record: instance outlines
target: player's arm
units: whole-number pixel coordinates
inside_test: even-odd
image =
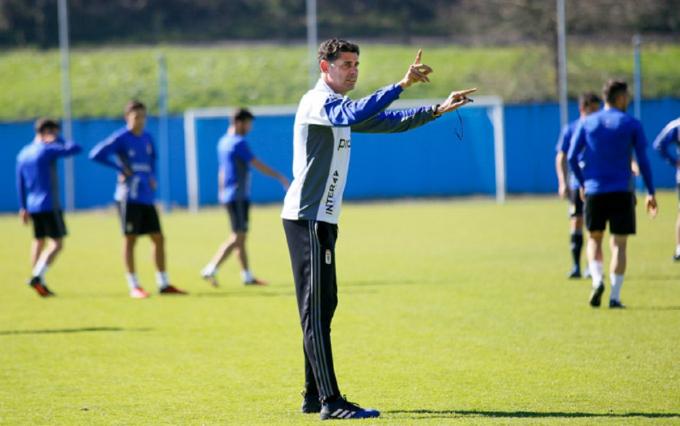
[[[656,138],[653,144],[654,149],[668,162],[675,167],[679,165],[679,159],[672,153],[670,148],[673,141],[678,141],[678,133],[680,126],[676,125],[677,126],[666,126],[659,134]]]
[[[285,190],[287,190],[289,186],[289,181],[285,176],[261,161],[256,158],[251,158],[250,164],[259,171],[264,174],[278,180]]]
[[[25,199],[27,198],[25,180],[22,171],[22,167],[20,163],[17,163],[16,170],[16,180],[18,199],[20,208],[19,215],[23,223],[27,224],[29,219],[29,215],[26,209],[27,204]]]
[[[568,168],[566,156],[563,151],[558,151],[555,158],[555,163],[556,173],[558,181],[558,192],[560,197],[565,198],[569,195],[567,183],[568,177],[567,179]]]
[[[393,101],[397,99],[403,90],[398,84],[393,84],[380,89],[365,97],[357,100],[353,100],[336,94],[328,97],[324,105],[325,112],[331,125],[336,126],[352,126],[366,120],[387,108]]]
[[[647,141],[640,123],[636,121],[633,144],[636,158],[639,169],[648,192],[646,199],[646,209],[652,216],[656,216],[658,210],[658,206],[655,197],[655,188],[653,182],[651,168],[646,152],[647,145]]]
[[[368,133],[389,133],[402,132],[416,128],[425,124],[433,120],[443,114],[453,111],[466,104],[472,102],[466,95],[477,90],[476,88],[459,91],[455,91],[450,94],[448,98],[438,105],[416,108],[393,111],[385,111],[351,127],[353,131]]]
[[[82,152],[82,147],[76,143],[70,142],[66,142],[60,139],[59,143],[52,143],[47,146],[46,152],[50,154],[53,157],[67,157],[76,155]]]
[[[569,129],[568,125],[561,131],[557,146],[557,153],[555,159],[555,166],[558,183],[558,192],[561,198],[566,198],[569,194],[569,189],[567,184],[568,180],[568,172],[567,155],[569,147],[571,133]]]
[[[433,72],[431,67],[421,63],[422,50],[418,50],[414,63],[410,65],[405,75],[400,82],[382,88],[365,97],[358,100],[352,100],[338,94],[331,96],[327,98],[324,107],[325,113],[332,126],[352,126],[362,122],[385,110],[389,105],[397,99],[403,90],[418,82],[429,82],[427,75]]]
[[[583,189],[585,184],[585,180],[581,169],[579,163],[578,157],[585,147],[585,131],[580,123],[575,130],[570,142],[570,146],[567,155],[567,161],[571,170],[578,182],[581,189]]]
[[[436,106],[423,107],[392,111],[384,111],[366,120],[351,126],[352,131],[364,133],[394,133],[407,131],[421,126],[435,119],[434,113]]]
[[[240,141],[234,148],[234,155],[242,161],[253,166],[255,168],[262,173],[278,180],[287,191],[289,184],[288,179],[280,173],[256,158],[250,149],[246,141]]]
[[[151,188],[154,192],[157,188],[156,171],[157,157],[157,153],[155,145],[152,138],[149,135],[149,142],[151,147],[150,158],[150,165],[151,173],[149,177],[149,184]]]
[[[89,153],[89,159],[112,168],[116,170],[125,176],[128,177],[132,175],[132,171],[118,162],[113,160],[112,157],[117,154],[119,142],[117,137],[113,136],[96,145]]]

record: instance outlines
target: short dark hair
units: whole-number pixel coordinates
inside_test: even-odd
[[[321,43],[318,52],[318,61],[325,60],[331,62],[338,58],[341,52],[350,52],[359,55],[360,51],[358,45],[342,39],[332,38]]]
[[[615,102],[618,97],[623,94],[627,93],[628,86],[626,82],[621,80],[609,79],[603,87],[603,96],[607,103],[611,104]]]
[[[589,91],[590,92],[585,92],[580,95],[578,100],[580,108],[586,108],[596,104],[602,104],[601,99],[595,92]]]
[[[232,121],[236,122],[237,121],[243,121],[254,120],[254,115],[246,108],[237,108],[232,115]]]
[[[146,111],[146,107],[145,104],[138,100],[134,99],[131,99],[126,105],[124,111],[124,113],[126,116],[133,111],[137,110],[141,110]]]
[[[37,134],[41,134],[50,131],[55,131],[60,129],[60,125],[56,120],[49,118],[41,118],[35,121],[34,128]]]

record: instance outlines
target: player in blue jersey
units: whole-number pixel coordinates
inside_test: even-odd
[[[24,224],[33,222],[34,238],[32,246],[31,259],[33,270],[29,284],[42,296],[54,295],[46,285],[44,277],[47,270],[63,247],[63,239],[67,233],[59,198],[58,181],[56,163],[57,158],[75,155],[83,149],[74,143],[65,143],[59,136],[59,125],[54,120],[42,119],[35,122],[36,136],[33,142],[22,149],[17,158],[17,186],[20,208],[20,216]]]
[[[56,159],[75,155],[83,150],[78,144],[64,142],[59,136],[59,123],[50,119],[38,119],[35,124],[36,135],[32,143],[24,147],[17,156],[16,180],[20,209],[19,214],[23,223],[32,222],[34,235],[31,251],[32,276],[28,284],[42,297],[55,295],[47,286],[44,277],[47,270],[63,247],[63,239],[67,233],[60,201]]]
[[[403,91],[417,82],[428,82],[432,69],[421,62],[421,50],[400,82],[383,87],[359,100],[350,99],[347,95],[355,87],[359,73],[359,46],[344,40],[331,39],[322,43],[318,52],[320,78],[314,87],[303,96],[298,106],[293,131],[293,169],[294,179],[287,192],[281,214],[290,256],[302,331],[305,372],[305,389],[302,409],[303,413],[320,413],[321,419],[350,419],[376,417],[381,414],[376,410],[366,409],[346,400],[339,390],[334,368],[330,335],[331,324],[338,301],[335,250],[338,237],[338,223],[348,171],[353,131],[381,133],[401,132],[417,128],[472,101],[466,96],[477,89],[452,92],[441,104],[394,111],[386,110]],[[362,341],[355,344],[367,344]]]
[[[654,142],[654,147],[664,159],[676,169],[676,180],[679,199],[680,201],[680,118],[677,118],[666,125],[656,138]],[[678,214],[676,221],[676,247],[673,259],[680,262],[680,204]],[[670,152],[674,147],[675,153]]]
[[[611,290],[609,308],[623,308],[620,297],[626,266],[627,236],[636,233],[635,198],[631,185],[632,177],[631,163],[633,151],[648,193],[645,202],[647,211],[655,217],[657,210],[657,205],[651,171],[646,152],[647,142],[640,122],[625,112],[630,101],[626,82],[611,80],[604,85],[603,94],[606,108],[583,119],[575,129],[568,155],[568,162],[579,184],[579,189],[585,201],[585,220],[589,235],[587,251],[593,286],[589,304],[594,307],[600,307],[604,286],[602,242],[606,223],[610,225],[612,258],[610,265]]]
[[[594,92],[586,92],[579,96],[579,119],[572,122],[564,127],[559,137],[556,149],[557,153],[555,162],[558,181],[558,190],[560,197],[568,199],[570,203],[569,213],[570,217],[570,242],[572,261],[572,269],[569,274],[569,278],[581,278],[580,261],[583,243],[583,202],[580,197],[578,189],[578,180],[569,172],[566,158],[573,132],[580,121],[588,115],[599,110],[601,106],[601,100]],[[588,267],[584,275],[588,276]]]
[[[144,130],[146,119],[146,107],[140,101],[130,101],[125,108],[126,127],[115,132],[106,139],[95,146],[90,153],[90,159],[112,168],[118,171],[118,182],[114,198],[118,206],[124,239],[124,259],[129,290],[131,298],[145,298],[150,295],[141,286],[136,274],[134,250],[138,236],[148,234],[152,242],[158,288],[161,295],[187,294],[170,284],[166,270],[165,243],[157,211],[154,204],[156,187],[155,168],[156,152],[151,135]]]
[[[205,266],[201,272],[202,277],[211,282],[213,286],[217,286],[216,272],[221,263],[226,259],[235,250],[240,263],[242,280],[245,285],[265,285],[266,282],[255,277],[250,270],[248,263],[248,258],[245,245],[249,224],[250,190],[250,165],[262,173],[278,180],[284,188],[288,188],[289,183],[287,178],[255,157],[252,152],[245,137],[251,130],[254,117],[251,112],[246,109],[237,109],[233,115],[227,134],[219,140],[217,151],[219,166],[218,182],[219,194],[219,200],[225,207],[230,217],[232,233],[229,237],[218,249],[211,261]]]

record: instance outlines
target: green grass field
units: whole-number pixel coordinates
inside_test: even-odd
[[[196,46],[162,45],[158,46],[83,48],[73,50],[71,60],[73,111],[75,117],[119,117],[128,98],[137,97],[147,102],[153,114],[157,113],[158,85],[157,56],[163,54],[167,58],[169,78],[169,108],[172,113],[180,114],[188,108],[235,105],[295,104],[308,85],[305,47],[297,45],[235,45]],[[552,52],[544,46],[534,45],[503,47],[467,47],[425,44],[423,60],[435,69],[431,84],[416,86],[404,94],[404,98],[441,98],[454,89],[477,86],[481,95],[500,94],[508,103],[557,99]],[[39,116],[61,114],[59,51],[20,49],[0,51],[0,93],[7,102],[0,102],[0,120],[30,119]],[[619,77],[632,81],[633,60],[630,46],[592,46],[575,44],[569,46],[568,74],[570,94],[574,97],[584,90],[599,90],[605,79]],[[365,43],[361,47],[361,75],[354,96],[361,96],[401,78],[419,46],[402,46]],[[676,64],[680,61],[680,46],[672,44],[644,44],[642,55],[644,97],[680,97],[680,80]]]
[[[677,198],[673,192],[660,195],[661,214],[654,222],[638,211],[638,234],[630,243],[630,262],[622,297],[627,310],[591,309],[587,304],[590,282],[564,279],[569,265],[566,203],[552,198],[516,198],[501,206],[487,199],[348,204],[343,213],[338,250],[340,303],[333,326],[334,351],[341,389],[350,399],[383,410],[383,418],[361,424],[571,424],[680,424],[680,265],[671,263]],[[120,257],[120,236],[113,211],[75,213],[66,216],[70,232],[64,254],[48,273],[48,282],[59,296],[41,300],[23,284],[28,274],[27,259],[30,231],[13,216],[0,216],[0,230],[6,242],[0,246],[2,294],[0,308],[0,424],[314,424],[319,417],[298,413],[303,379],[301,337],[287,252],[276,206],[254,208],[249,246],[255,273],[271,281],[268,288],[242,288],[233,259],[220,272],[222,287],[213,290],[197,274],[226,233],[227,219],[222,209],[206,210],[197,215],[179,211],[164,216],[172,281],[191,292],[189,297],[128,299]],[[138,247],[139,276],[148,288],[154,287],[147,240]]]

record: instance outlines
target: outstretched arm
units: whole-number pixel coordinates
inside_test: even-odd
[[[433,72],[432,68],[427,65],[421,63],[422,50],[418,50],[414,63],[410,65],[405,75],[400,82],[384,87],[365,97],[358,100],[352,100],[339,94],[328,98],[324,106],[324,109],[329,120],[333,126],[352,126],[362,122],[385,110],[393,101],[397,99],[403,90],[418,82],[429,82],[427,75]]]
[[[268,176],[272,177],[276,179],[280,182],[284,189],[287,190],[289,186],[289,182],[287,178],[283,175],[277,171],[267,165],[256,158],[252,158],[251,162],[252,166],[262,173]]]
[[[48,145],[46,150],[52,158],[73,156],[78,154],[83,151],[81,146],[72,142],[66,142],[62,143],[52,143]]]
[[[445,113],[453,111],[462,106],[472,101],[465,95],[474,92],[476,88],[456,92],[452,92],[450,96],[440,104],[432,106],[393,111],[388,111],[382,112],[362,122],[352,126],[353,131],[368,133],[389,133],[402,132],[416,128],[425,124],[433,120],[437,117]]]

